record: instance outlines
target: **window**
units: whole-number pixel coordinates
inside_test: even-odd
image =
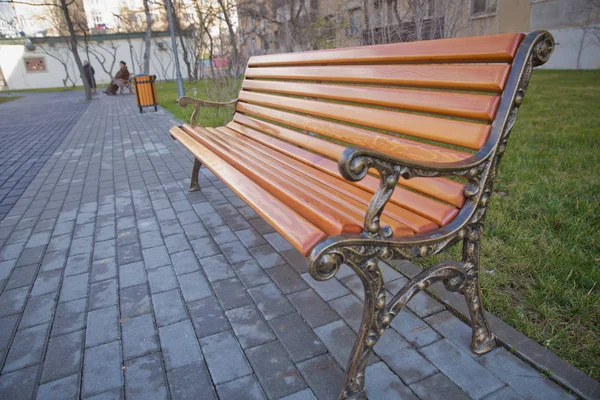
[[[349,25],[347,31],[348,35],[352,36],[356,36],[360,35],[362,23],[362,8],[356,8],[349,11]]]
[[[43,57],[36,57],[34,58],[24,58],[25,67],[27,72],[45,72],[46,70],[46,66],[45,61]]]
[[[471,9],[471,15],[476,16],[484,14],[492,14],[496,12],[497,8],[497,0],[472,0]]]

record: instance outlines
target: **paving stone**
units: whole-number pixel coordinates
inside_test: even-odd
[[[140,250],[140,246],[136,243],[131,243],[123,246],[119,245],[118,250],[118,264],[121,265],[133,263],[140,261],[142,261],[141,251]]]
[[[353,294],[348,295],[332,300],[329,303],[331,306],[355,332],[359,331],[362,318],[362,313],[365,305]]]
[[[169,236],[165,237],[165,243],[169,254],[171,254],[191,249],[190,246],[184,234],[176,234]]]
[[[327,348],[329,352],[343,368],[346,368],[353,347],[356,340],[356,335],[342,320],[338,320],[329,324],[318,327],[314,331],[322,342]],[[372,354],[369,359],[369,364],[377,362],[378,358]]]
[[[390,368],[408,385],[423,379],[438,372],[437,368],[426,359],[397,333],[393,330],[387,329],[374,347],[375,354],[383,359]]]
[[[266,234],[270,233],[275,232],[274,228],[263,219],[261,218],[257,218],[255,219],[249,220],[250,224],[260,233],[263,235]]]
[[[187,304],[188,309],[197,337],[200,338],[224,331],[230,328],[228,321],[225,317],[217,301],[214,297],[209,297],[198,301]]]
[[[38,389],[36,399],[43,400],[77,400],[79,397],[79,392],[80,384],[78,375],[76,374],[70,376],[40,385]]]
[[[447,310],[424,319],[425,322],[447,339],[459,348],[466,354],[474,358],[480,358],[476,354],[472,353],[470,347],[472,331],[470,327]]]
[[[501,388],[505,385],[491,373],[480,365],[474,360],[446,339],[443,339],[421,349],[421,353],[426,357],[449,378],[472,398],[481,398]],[[477,376],[477,380],[472,378]]]
[[[32,297],[28,300],[20,322],[19,329],[30,327],[50,322],[52,318],[56,304],[56,294],[53,293],[37,297]]]
[[[236,400],[240,399],[249,400],[262,400],[266,398],[259,384],[254,375],[250,375],[217,386],[217,390],[220,400]]]
[[[407,303],[407,307],[417,315],[422,318],[432,315],[444,310],[445,308],[442,304],[435,300],[425,292],[419,292]]]
[[[121,288],[124,288],[137,285],[142,284],[146,282],[146,273],[142,262],[136,262],[131,264],[125,265],[119,265],[118,269],[119,271],[119,284]]]
[[[227,310],[240,307],[249,304],[252,302],[245,292],[245,291],[238,280],[234,278],[230,278],[214,282],[212,285],[214,291],[223,309]]]
[[[8,349],[11,339],[16,327],[19,320],[19,315],[8,316],[0,319],[0,350]]]
[[[285,259],[274,250],[269,244],[261,246],[248,249],[252,255],[264,269],[272,268],[279,265],[285,264]]]
[[[66,266],[65,271],[65,276],[78,275],[84,273],[89,272],[91,264],[91,254],[82,254],[80,255],[72,256],[68,257]]]
[[[573,397],[568,396],[559,386],[542,375],[537,371],[514,355],[502,348],[499,348],[484,355],[479,359],[479,363],[502,381],[508,385],[521,396],[525,398],[541,398],[548,399]]]
[[[331,309],[328,304],[324,301],[311,289],[291,294],[287,297],[298,311],[302,317],[308,324],[312,328],[314,328],[339,320],[339,316],[334,312]]]
[[[25,247],[26,248],[32,248],[46,245],[49,243],[51,236],[51,232],[38,232],[40,233],[35,233],[31,235]]]
[[[87,297],[88,293],[89,273],[86,273],[78,275],[65,277],[62,284],[59,301],[64,302],[70,301],[81,298]]]
[[[414,395],[410,389],[381,361],[366,368],[365,377],[365,383],[368,396],[374,399],[389,400],[403,399],[410,400],[418,400],[418,397]]]
[[[54,251],[46,253],[42,262],[41,271],[47,271],[58,270],[64,268],[66,263],[67,258],[67,254],[64,250],[62,251]]]
[[[210,235],[206,227],[200,222],[196,222],[198,223],[187,224],[183,226],[183,230],[185,234],[190,241],[204,237],[206,237]]]
[[[270,321],[269,324],[294,363],[308,359],[327,352],[326,348],[317,338],[312,331],[297,314],[293,313]]]
[[[166,291],[174,289],[178,286],[173,269],[169,264],[169,266],[161,267],[154,269],[148,271],[148,279],[151,293],[157,293]]]
[[[87,254],[92,253],[93,247],[93,242],[92,237],[83,237],[81,238],[73,239],[70,246],[69,255],[71,256],[81,254]]]
[[[298,369],[307,383],[314,393],[319,399],[336,399],[344,381],[345,375],[338,365],[329,354],[325,354],[297,364]]]
[[[92,263],[91,281],[96,282],[117,277],[117,271],[115,258],[106,258],[108,259],[97,260]]]
[[[42,362],[43,358],[47,339],[47,333],[49,328],[49,324],[45,324],[21,330],[16,333],[6,359],[2,374],[4,374]]]
[[[262,387],[269,398],[280,398],[306,388],[306,385],[299,373],[287,356],[285,351],[277,341],[273,341],[250,349],[246,351],[249,360]]]
[[[123,343],[123,351],[125,360],[141,356],[159,349],[155,331],[154,323],[151,314],[145,314],[140,316],[129,319],[122,320],[121,324]]]
[[[253,259],[250,254],[242,244],[239,240],[230,242],[219,245],[221,250],[229,262],[230,264],[234,264]]]
[[[116,242],[113,238],[109,240],[95,242],[94,247],[94,260],[104,259],[111,258],[116,256]]]
[[[248,290],[248,292],[267,321],[293,312],[295,312],[293,308],[273,283],[268,284],[253,288]]]
[[[27,248],[23,250],[20,257],[18,259],[16,267],[21,266],[35,264],[41,262],[44,256],[45,246],[41,246],[39,247]]]
[[[120,309],[122,318],[130,318],[151,312],[150,299],[148,293],[147,286],[144,284],[134,286],[125,288],[120,290]]]
[[[174,400],[217,400],[216,394],[209,376],[208,370],[203,361],[198,363],[191,364],[169,371],[167,374],[171,397]]]
[[[0,262],[0,280],[3,280],[8,279],[11,274],[13,270],[14,265],[16,264],[16,260],[10,260],[8,261],[4,261]]]
[[[214,256],[201,259],[200,261],[203,269],[209,281],[212,282],[233,277],[235,277],[235,273],[234,273],[225,257],[221,254],[219,254]]]
[[[24,246],[24,243],[18,243],[14,244],[5,246],[1,249],[0,250],[0,261],[5,261],[14,259],[18,259]]]
[[[202,237],[201,238],[190,241],[191,246],[198,258],[202,259],[203,258],[210,257],[221,253],[220,249],[211,237]]]
[[[391,324],[391,325],[397,332],[413,346],[419,348],[430,344],[442,338],[437,332],[421,319],[405,308],[403,308],[394,319]]]
[[[296,271],[287,264],[282,265],[267,269],[267,272],[277,286],[284,294],[289,294],[310,288],[309,287]]]
[[[519,395],[513,389],[508,386],[506,386],[501,389],[485,397],[484,400],[520,400],[524,398]]]
[[[271,341],[275,340],[275,336],[271,332],[267,324],[265,323],[256,309],[253,305],[246,306],[227,311],[226,315],[241,346],[244,349],[256,346]]]
[[[91,222],[86,224],[76,225],[75,230],[73,235],[74,239],[75,239],[92,236],[94,234],[95,228],[95,223]]]
[[[198,214],[199,215],[207,215],[215,213],[216,210],[213,207],[210,202],[201,202],[203,203],[198,203],[193,205],[193,207]]]
[[[438,373],[434,375],[414,384],[410,385],[410,387],[415,394],[422,400],[436,400],[441,398],[441,397],[449,399],[464,400],[470,400],[471,398],[450,380],[447,376],[442,373]]]
[[[359,277],[355,274],[342,279],[343,284],[362,301],[364,302],[364,287]]]
[[[0,294],[0,317],[1,317],[21,312],[25,304],[29,290],[28,286],[20,288],[10,290],[6,290]]]
[[[128,398],[151,399],[169,399],[167,385],[165,381],[162,363],[158,354],[154,353],[145,356],[130,360],[125,363],[126,371],[125,378],[125,393]]]
[[[152,300],[156,322],[159,327],[171,324],[187,318],[187,316],[184,305],[178,290],[170,290],[172,291],[163,292],[152,295]]]
[[[63,234],[65,235],[54,236],[50,241],[47,247],[48,252],[60,251],[64,251],[68,250],[71,244],[72,238],[71,234]]]
[[[117,233],[117,242],[118,248],[117,251],[127,251],[128,249],[126,248],[122,250],[118,247],[126,247],[128,245],[138,244],[138,236],[136,229],[128,229],[130,230],[122,231]],[[139,244],[138,247],[139,249]]]
[[[302,390],[293,394],[281,398],[281,400],[316,400],[316,398],[311,390],[307,388],[307,389]]]
[[[86,343],[86,347],[91,347],[110,342],[119,339],[120,335],[118,321],[119,317],[116,305],[88,312],[87,316]]]
[[[247,248],[255,247],[267,244],[267,242],[259,232],[252,228],[241,230],[235,232],[235,234],[243,244]]]
[[[179,285],[186,303],[194,301],[211,296],[212,294],[210,287],[207,281],[202,274],[198,271],[183,275],[178,276]]]
[[[37,382],[37,378],[40,368],[39,364],[31,367],[23,369],[10,373],[6,373],[0,376],[0,398],[14,400],[29,400],[33,397]]]
[[[218,334],[201,338],[200,343],[214,384],[218,384],[236,379],[251,374],[252,370],[247,361],[234,336],[231,331],[226,331]]]
[[[159,246],[155,247],[149,248],[143,250],[143,254],[145,266],[148,270],[172,264],[171,263],[171,260],[165,246]]]
[[[199,269],[199,264],[196,257],[192,251],[184,251],[176,253],[170,255],[171,261],[176,274],[177,275],[181,275],[200,270]]]
[[[308,273],[305,273],[300,276],[326,301],[329,301],[336,298],[341,297],[350,293],[348,289],[341,284],[337,279],[333,278],[329,280],[325,281],[317,281],[311,277]]]
[[[58,304],[52,327],[52,336],[57,336],[83,329],[85,324],[86,299],[80,299],[69,302],[61,303]]]
[[[232,267],[235,272],[242,283],[246,288],[250,288],[266,284],[271,282],[267,276],[254,260],[249,260],[251,261],[247,261],[233,265]]]
[[[182,233],[184,232],[182,227],[178,220],[167,220],[165,221],[160,221],[159,224],[162,232],[164,236],[174,235],[175,234]]]
[[[220,226],[210,231],[211,234],[216,243],[220,245],[221,244],[227,243],[238,240],[237,236],[233,232],[228,226]]]
[[[167,371],[183,366],[204,360],[190,320],[185,320],[177,323],[159,328],[159,333],[162,351]]]
[[[107,225],[105,226],[100,226],[96,228],[95,239],[95,240],[100,241],[104,241],[112,239],[116,239],[115,226],[113,225]]]
[[[42,383],[56,380],[70,375],[79,373],[81,366],[83,354],[83,331],[72,332],[72,333],[54,337],[49,341],[44,363],[43,372],[41,378]]]
[[[84,359],[82,393],[84,397],[88,397],[94,394],[98,394],[115,388],[119,388],[123,386],[123,377],[120,340],[113,342],[86,349]]]
[[[19,267],[14,269],[4,289],[6,290],[32,285],[35,279],[38,267],[38,265],[31,265]]]

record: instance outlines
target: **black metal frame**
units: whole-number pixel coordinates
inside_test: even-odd
[[[370,203],[365,216],[363,234],[345,234],[327,238],[314,247],[308,257],[310,274],[317,280],[331,279],[343,263],[350,265],[364,285],[365,299],[361,326],[347,367],[344,386],[339,395],[339,399],[366,399],[365,370],[371,351],[385,330],[407,302],[417,293],[440,280],[449,291],[457,291],[464,295],[470,312],[472,331],[471,350],[478,355],[495,348],[496,342],[487,322],[481,299],[479,283],[479,253],[484,221],[497,170],[524,96],[534,67],[544,64],[549,58],[554,48],[553,38],[547,31],[528,33],[519,46],[487,141],[477,153],[465,160],[449,163],[423,163],[395,157],[366,148],[347,148],[339,160],[339,172],[349,181],[363,180],[370,168],[376,169],[380,177],[380,184]],[[380,217],[400,178],[409,179],[415,177],[437,177],[441,176],[462,177],[468,179],[464,192],[466,201],[456,217],[448,224],[433,232],[404,237],[393,237],[390,227],[380,225]],[[414,277],[387,302],[379,260],[422,258],[437,254],[458,242],[462,242],[462,259],[458,261],[446,261],[426,269]],[[192,124],[200,106],[218,106],[235,107],[235,101],[228,103],[213,103],[184,97],[178,100],[181,106],[192,104],[196,107],[192,117]],[[199,190],[198,182],[199,160],[195,160],[190,191]]]

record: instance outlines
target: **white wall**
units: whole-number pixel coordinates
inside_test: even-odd
[[[10,90],[16,90],[40,88],[59,87],[63,86],[63,80],[65,75],[64,66],[54,58],[43,52],[42,47],[50,53],[69,60],[70,77],[77,77],[77,85],[82,85],[75,63],[66,44],[57,44],[51,47],[46,44],[37,45],[35,51],[27,51],[22,44],[12,44],[8,45],[0,43],[0,65]],[[108,48],[114,45],[117,49],[115,65],[112,70],[113,76],[118,70],[120,60],[124,60],[127,64],[130,73],[140,74],[144,44],[142,39],[131,39],[131,44],[133,51],[133,60],[129,48],[129,44],[126,39],[105,41],[98,44],[92,43],[90,47],[108,59],[106,65],[107,69],[113,57],[96,46]],[[157,75],[157,79],[175,79],[174,63],[169,38],[153,39],[151,55],[150,74]],[[29,57],[44,57],[46,65],[46,72],[26,72],[24,59]],[[104,72],[96,58],[91,53],[89,60],[95,71],[95,77],[98,85],[110,83],[110,76]],[[84,50],[80,48],[79,53],[83,62],[87,57]],[[182,72],[186,78],[185,65],[179,55]],[[162,42],[165,50],[160,50],[157,43]]]
[[[550,29],[549,31],[553,36],[556,44],[554,52],[549,61],[540,68],[547,69],[600,69],[600,45],[592,40],[589,34],[584,38],[584,29],[580,28],[566,28],[564,29]],[[583,38],[583,48],[579,62],[579,67],[577,62],[580,47]]]

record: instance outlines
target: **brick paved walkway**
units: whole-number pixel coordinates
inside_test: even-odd
[[[291,246],[207,170],[202,169],[201,192],[187,193],[192,158],[178,143],[171,140],[167,131],[174,122],[166,111],[137,113],[132,96],[117,96],[93,101],[0,225],[0,399],[121,399],[264,399],[335,399],[359,321],[361,291],[358,279],[349,269],[341,270],[336,279],[318,284],[309,277],[304,260]],[[470,328],[425,293],[417,295],[375,347],[376,354],[367,370],[367,386],[372,399],[497,399],[516,398],[563,399],[572,396],[503,348],[478,358],[468,351]],[[398,287],[407,278],[382,264],[389,288]]]
[[[0,105],[0,220],[2,220],[13,206],[47,160],[81,116],[89,105],[81,100],[81,94],[73,91],[63,93],[32,93],[23,98]]]

